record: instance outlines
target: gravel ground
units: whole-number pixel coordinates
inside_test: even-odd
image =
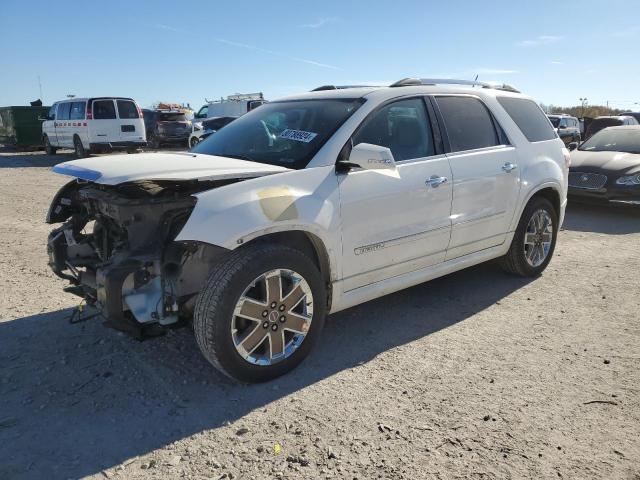
[[[570,206],[553,261],[542,277],[529,281],[507,276],[491,263],[460,272],[331,316],[317,348],[302,366],[287,376],[265,385],[240,386],[223,379],[202,359],[189,329],[174,330],[162,338],[140,343],[103,326],[98,319],[73,326],[66,321],[78,299],[61,291],[65,283],[49,272],[44,244],[50,227],[43,222],[51,197],[66,179],[49,172],[49,166],[69,156],[0,153],[0,461],[0,479],[138,478],[251,479],[291,478],[318,479],[515,478],[640,479],[640,213]]]

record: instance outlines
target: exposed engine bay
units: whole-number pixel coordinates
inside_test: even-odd
[[[56,274],[72,283],[66,290],[82,297],[105,317],[108,325],[139,337],[175,323],[181,318],[191,316],[197,294],[202,289],[212,265],[228,251],[223,248],[198,242],[178,242],[174,240],[186,222],[197,201],[193,194],[239,181],[238,179],[201,181],[138,181],[109,186],[80,180],[71,182],[61,189],[51,205],[47,218],[49,224],[63,223],[50,233],[48,240],[49,265]]]

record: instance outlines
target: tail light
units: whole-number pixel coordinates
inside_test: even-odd
[[[86,119],[88,120],[93,119],[92,108],[92,101],[88,101],[90,102],[87,102]]]
[[[562,150],[564,158],[565,167],[568,168],[571,166],[571,158],[569,150],[567,148],[563,148]]]
[[[143,114],[141,110],[141,109],[138,104],[134,102],[135,105],[137,110],[138,116],[138,118],[143,118]]]

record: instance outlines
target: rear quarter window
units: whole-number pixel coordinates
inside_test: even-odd
[[[497,97],[498,101],[525,136],[529,142],[537,142],[551,140],[557,138],[554,130],[549,120],[540,107],[533,101],[527,99],[508,97]]]

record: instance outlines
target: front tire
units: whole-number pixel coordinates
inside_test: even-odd
[[[82,143],[82,142],[78,136],[74,136],[74,146],[75,154],[76,158],[84,158],[88,156],[88,155]]]
[[[48,155],[55,155],[57,150],[57,148],[53,147],[50,143],[50,141],[46,135],[45,134],[44,141],[45,149],[45,153]]]
[[[555,250],[558,228],[558,214],[550,201],[543,197],[534,197],[529,201],[522,215],[512,241],[509,251],[501,260],[502,268],[509,273],[524,277],[533,277],[542,273],[549,263]]]
[[[214,268],[196,303],[193,323],[196,340],[202,352],[209,362],[227,376],[242,382],[253,383],[271,380],[292,370],[306,357],[317,340],[323,327],[326,314],[326,290],[321,275],[313,261],[299,251],[285,246],[270,244],[254,244],[235,251]]]

